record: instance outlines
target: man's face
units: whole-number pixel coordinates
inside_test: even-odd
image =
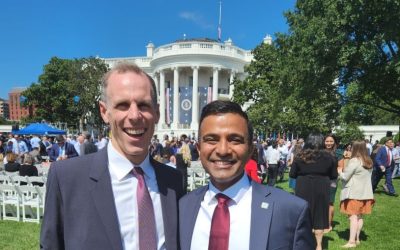
[[[77,138],[77,141],[81,144],[83,144],[84,140],[84,139],[83,135],[79,135]]]
[[[100,110],[102,117],[105,122],[110,124],[112,137],[112,143],[116,150],[127,158],[132,162],[138,164],[144,160],[148,152],[148,148],[154,132],[154,128],[159,118],[159,107],[153,103],[151,96],[152,87],[149,79],[145,75],[132,72],[127,72],[123,73],[113,72],[108,79],[107,96],[107,103],[100,102]]]
[[[201,137],[197,146],[202,164],[206,171],[211,177],[211,182],[221,191],[222,191],[234,184],[242,177],[245,165],[249,159],[252,148],[251,144],[249,144],[248,132],[246,120],[238,114],[230,113],[213,115],[205,117],[201,124],[199,133]]]
[[[393,140],[388,140],[385,144],[388,148],[393,149],[394,145]]]
[[[283,146],[284,144],[284,140],[282,139],[281,138],[278,142],[279,147],[280,146]]]

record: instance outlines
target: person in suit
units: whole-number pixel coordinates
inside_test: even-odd
[[[116,249],[178,249],[178,200],[184,193],[181,175],[178,171],[155,161],[149,157],[149,145],[159,118],[156,89],[153,79],[137,66],[129,63],[119,63],[104,76],[102,84],[102,94],[100,103],[100,112],[103,119],[110,126],[112,138],[106,147],[97,152],[63,161],[53,162],[48,177],[45,210],[41,231],[40,249]]]
[[[70,158],[76,157],[79,155],[78,154],[74,147],[71,143],[66,142],[64,136],[62,135],[57,135],[56,138],[56,143],[53,144],[50,149],[49,153],[49,157],[50,161],[55,161],[64,160]]]
[[[393,196],[397,197],[398,196],[395,191],[392,181],[392,175],[394,167],[394,159],[392,151],[394,144],[392,138],[387,137],[385,141],[385,145],[380,148],[377,153],[374,159],[374,168],[373,170],[372,185],[374,193],[376,189],[382,176],[385,175],[386,185],[387,189],[387,193],[389,196]]]
[[[315,242],[312,234],[310,213],[307,202],[284,191],[252,181],[244,172],[245,163],[249,160],[253,147],[253,131],[247,116],[238,104],[228,101],[213,101],[203,108],[200,119],[198,148],[201,162],[205,170],[210,176],[209,184],[193,191],[182,198],[179,203],[180,242],[182,250],[195,249],[216,249],[220,250],[233,249],[249,249],[253,250],[266,249],[297,249],[302,250],[315,249]]]
[[[81,151],[79,155],[84,155],[97,152],[98,150],[97,146],[93,143],[91,136],[92,135],[88,132],[84,132],[83,134],[84,140],[83,144],[81,146],[80,151]]]

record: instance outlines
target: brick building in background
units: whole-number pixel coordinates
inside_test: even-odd
[[[0,117],[8,120],[9,118],[9,106],[8,101],[1,98],[0,99]]]
[[[25,107],[22,105],[21,100],[21,94],[26,88],[21,87],[19,88],[13,88],[9,94],[9,103],[8,101],[9,107],[9,120],[16,121],[20,121],[22,117],[23,118],[33,114],[33,110],[31,108]]]

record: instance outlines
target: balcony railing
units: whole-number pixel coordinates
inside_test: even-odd
[[[153,59],[161,58],[163,57],[175,55],[196,54],[218,55],[236,58],[247,61],[251,61],[253,57],[250,51],[244,50],[235,46],[231,45],[227,45],[214,42],[194,41],[190,41],[186,42],[180,42],[161,46],[155,49],[153,55]]]

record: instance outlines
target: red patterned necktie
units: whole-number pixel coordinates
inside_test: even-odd
[[[144,173],[141,167],[135,167],[132,171],[136,177],[138,181],[137,190],[136,197],[137,195],[138,215],[138,220],[139,244],[139,250],[157,250],[157,241],[156,239],[157,235],[153,205],[151,198],[144,179]]]
[[[211,226],[209,242],[209,250],[228,250],[229,246],[230,221],[229,209],[227,203],[231,199],[224,194],[220,193],[216,195],[218,203],[214,211],[212,219]]]

